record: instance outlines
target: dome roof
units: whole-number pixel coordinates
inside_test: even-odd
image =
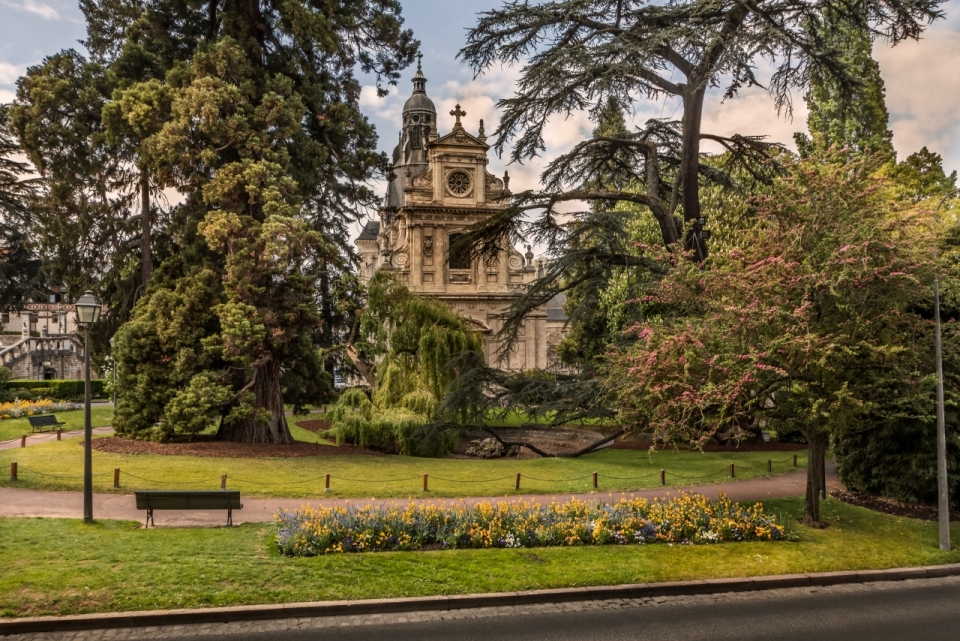
[[[418,69],[412,80],[414,87],[414,92],[406,102],[403,109],[404,113],[415,110],[423,110],[436,114],[436,108],[434,104],[426,94],[425,85],[427,81],[418,65]]]
[[[436,108],[432,100],[424,93],[415,93],[406,101],[403,108],[403,112],[406,112],[416,110],[425,110],[436,114]]]

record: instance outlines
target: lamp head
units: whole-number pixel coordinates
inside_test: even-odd
[[[75,304],[78,323],[84,326],[89,326],[97,322],[99,319],[102,307],[101,303],[94,295],[91,291],[86,291]]]

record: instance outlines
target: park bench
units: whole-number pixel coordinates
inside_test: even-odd
[[[216,490],[212,491],[135,491],[137,510],[147,510],[146,527],[154,523],[153,514],[155,510],[227,510],[227,525],[232,527],[232,511],[242,509],[239,490]]]
[[[44,428],[49,427],[53,430],[65,425],[65,423],[58,421],[55,415],[49,414],[33,416],[27,417],[33,432],[44,431]]]

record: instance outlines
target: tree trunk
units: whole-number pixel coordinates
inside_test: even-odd
[[[695,78],[691,78],[689,87],[683,98],[684,103],[680,175],[681,196],[684,222],[694,221],[701,217],[699,193],[699,171],[700,145],[702,114],[706,84]],[[692,231],[688,231],[684,241],[684,247],[688,251],[694,248],[697,252],[697,261],[703,261],[707,255],[706,242],[694,242]]]
[[[229,422],[222,420],[216,436],[216,440],[248,443],[279,444],[288,445],[294,442],[285,419],[283,401],[280,383],[281,369],[278,362],[272,359],[255,370],[253,383],[248,391],[254,394],[253,412],[239,421]],[[270,413],[268,420],[258,420],[263,409]]]
[[[806,491],[804,516],[801,522],[805,525],[817,528],[825,527],[820,515],[820,496],[823,489],[824,476],[825,456],[827,445],[827,439],[826,435],[814,432],[809,435],[805,434],[808,444],[807,484]]]
[[[151,233],[149,177],[147,170],[141,170],[140,183],[141,215],[140,213],[141,229],[142,282],[145,294],[152,272]]]

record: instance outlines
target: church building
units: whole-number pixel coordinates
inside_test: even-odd
[[[452,132],[439,136],[436,107],[426,92],[426,79],[419,67],[413,79],[414,91],[403,107],[400,141],[393,153],[393,178],[389,183],[385,205],[379,213],[379,222],[368,222],[356,242],[362,263],[362,276],[366,281],[378,270],[391,270],[413,293],[436,298],[472,322],[486,337],[486,362],[511,371],[557,368],[556,358],[551,358],[566,320],[556,302],[528,315],[518,342],[506,361],[498,363],[495,336],[501,324],[497,317],[517,299],[524,287],[536,278],[537,270],[530,246],[524,254],[512,247],[490,263],[450,254],[449,248],[464,229],[507,207],[506,198],[510,194],[508,173],[499,178],[487,171],[489,149],[481,119],[475,136],[466,129],[464,118],[467,114],[458,105],[452,113],[456,120]]]

